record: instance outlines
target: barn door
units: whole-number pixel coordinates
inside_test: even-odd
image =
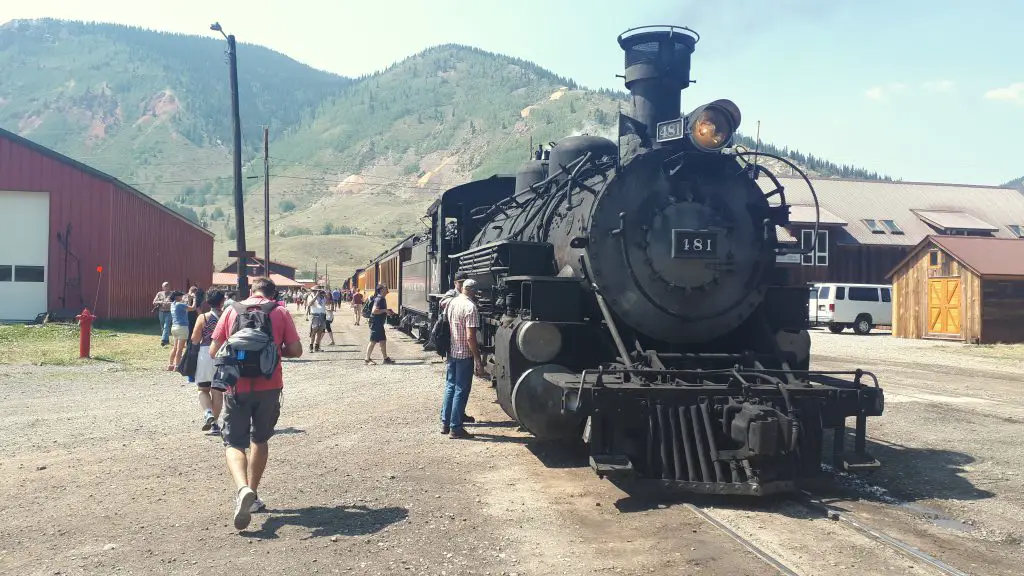
[[[938,334],[960,334],[960,278],[934,278],[929,280],[928,299],[929,321],[929,333]]]

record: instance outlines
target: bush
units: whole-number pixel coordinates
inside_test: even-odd
[[[279,210],[284,213],[290,212],[296,209],[296,204],[292,201],[287,199],[279,202]]]

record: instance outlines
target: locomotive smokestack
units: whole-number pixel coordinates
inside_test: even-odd
[[[681,118],[681,90],[688,88],[691,56],[700,37],[696,32],[684,27],[666,26],[647,26],[628,30],[618,37],[618,42],[625,54],[625,85],[632,97],[633,111],[630,117],[643,126],[646,133],[644,141],[655,142],[658,123]],[[620,125],[620,132],[627,128]]]

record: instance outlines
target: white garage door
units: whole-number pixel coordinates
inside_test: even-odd
[[[0,320],[32,320],[40,313],[47,311],[47,297],[49,229],[49,193],[0,191]]]

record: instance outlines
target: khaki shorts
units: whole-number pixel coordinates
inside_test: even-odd
[[[171,337],[177,340],[186,340],[190,337],[189,333],[188,326],[178,325],[173,325],[170,332]]]

